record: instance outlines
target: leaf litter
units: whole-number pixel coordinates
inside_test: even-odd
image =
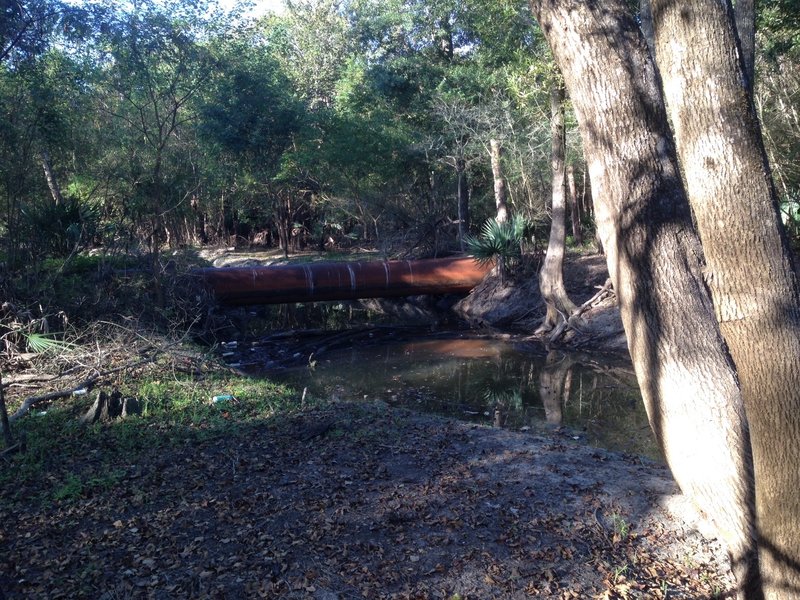
[[[551,598],[556,599],[721,598],[733,588],[728,561],[719,542],[702,534],[701,523],[687,507],[665,467],[633,456],[590,447],[558,431],[542,434],[504,430],[391,408],[385,405],[340,402],[189,444],[138,449],[117,465],[114,484],[92,487],[83,493],[45,503],[24,501],[36,490],[3,489],[0,505],[0,589],[7,598],[274,598],[326,600],[373,598],[466,600],[481,599]]]

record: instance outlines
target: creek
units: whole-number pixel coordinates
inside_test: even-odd
[[[615,355],[544,350],[543,346],[522,336],[484,333],[442,324],[409,325],[407,320],[389,319],[389,323],[367,323],[353,306],[338,304],[327,310],[335,317],[322,327],[301,328],[313,322],[307,306],[282,312],[282,327],[241,342],[226,358],[249,374],[287,384],[314,397],[376,402],[458,418],[493,426],[538,432],[557,430],[560,434],[582,439],[590,444],[662,461],[651,432],[630,361]],[[250,311],[250,321],[263,315]]]

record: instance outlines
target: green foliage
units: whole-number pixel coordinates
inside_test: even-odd
[[[248,47],[243,40],[236,40],[221,46],[217,51],[218,68],[202,100],[200,130],[207,138],[235,157],[241,157],[251,170],[269,176],[277,171],[281,155],[289,145],[300,123],[301,109],[293,94],[292,86],[274,58],[263,48]]]
[[[482,263],[497,261],[502,265],[507,268],[520,258],[522,245],[531,226],[528,220],[521,216],[515,214],[509,221],[499,222],[494,219],[488,219],[483,225],[479,236],[469,236],[466,241],[468,252],[477,260]]]
[[[767,60],[779,60],[780,57],[800,48],[800,2],[796,0],[765,0],[758,3],[757,14],[757,29],[763,51]]]
[[[53,499],[57,501],[64,500],[74,500],[82,496],[83,492],[83,484],[80,478],[73,474],[68,474],[65,483],[53,492]]]
[[[784,225],[792,243],[795,248],[800,247],[800,201],[793,199],[789,199],[781,202],[781,213]]]
[[[5,485],[13,478],[16,489],[35,490],[38,496],[19,497],[15,500],[30,502],[70,501],[89,496],[97,490],[105,490],[113,487],[124,478],[125,468],[140,455],[163,448],[224,435],[237,435],[252,427],[289,413],[299,405],[300,395],[291,390],[268,381],[222,377],[210,377],[202,380],[187,378],[179,379],[130,381],[121,391],[126,395],[139,398],[144,403],[144,413],[114,424],[82,425],[77,418],[88,409],[87,396],[73,398],[65,404],[32,414],[15,424],[15,432],[26,439],[27,451],[11,458],[12,465],[0,471],[0,484]],[[68,471],[59,457],[73,457],[67,463],[83,465],[79,472]],[[234,395],[234,400],[212,404],[211,397],[223,393]],[[88,454],[92,460],[80,460]]]
[[[625,540],[630,535],[630,524],[621,513],[613,512],[610,517],[611,523],[613,528],[614,540],[616,542]]]
[[[30,351],[39,354],[57,354],[71,350],[75,348],[75,344],[65,341],[54,334],[28,333],[26,336],[27,346]]]
[[[95,203],[68,198],[61,204],[55,204],[51,201],[28,206],[22,210],[22,225],[29,241],[29,253],[59,257],[65,256],[75,251],[90,241],[96,233],[100,222],[100,209]]]
[[[455,218],[456,169],[450,164],[465,159],[468,163],[460,173],[471,198],[471,215],[486,216],[492,207],[489,167],[483,146],[490,135],[503,134],[507,188],[517,210],[533,218],[541,208],[538,171],[547,166],[533,150],[542,147],[535,124],[542,122],[533,110],[540,62],[548,62],[524,1],[515,0],[464,2],[406,0],[312,0],[292,2],[285,13],[255,22],[224,17],[204,0],[149,0],[106,8],[96,5],[73,10],[42,0],[25,4],[31,12],[59,7],[14,58],[0,65],[0,231],[6,246],[6,261],[15,267],[50,257],[63,257],[90,244],[134,254],[209,242],[239,243],[259,239],[297,248],[364,245],[390,255],[403,251],[432,252],[455,245],[455,228],[439,226]],[[69,202],[54,209],[37,156],[48,151],[56,178]],[[469,112],[466,127],[450,127],[435,110],[443,101],[462,106]],[[0,29],[0,40],[10,40],[23,23],[14,11]]]

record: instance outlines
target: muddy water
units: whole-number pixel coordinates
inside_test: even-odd
[[[659,459],[659,453],[651,434],[631,366],[623,361],[582,354],[543,351],[539,346],[510,339],[494,339],[462,333],[431,337],[372,341],[358,338],[344,347],[303,358],[301,366],[270,368],[266,357],[257,364],[251,364],[248,370],[287,383],[316,397],[336,397],[369,401],[379,400],[393,405],[471,420],[495,426],[538,431],[560,427],[560,434],[581,438],[594,445]]]

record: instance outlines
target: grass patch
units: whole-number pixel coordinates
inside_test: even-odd
[[[85,396],[35,411],[14,424],[15,435],[25,438],[26,451],[8,458],[0,467],[0,491],[5,502],[69,502],[108,491],[124,478],[126,471],[147,460],[151,453],[222,436],[237,436],[278,416],[292,413],[300,405],[300,394],[286,387],[264,380],[223,376],[202,378],[180,377],[142,379],[120,388],[123,395],[137,397],[143,405],[143,414],[108,424],[83,425],[79,420],[92,402]],[[223,401],[213,402],[213,396],[230,396]]]

